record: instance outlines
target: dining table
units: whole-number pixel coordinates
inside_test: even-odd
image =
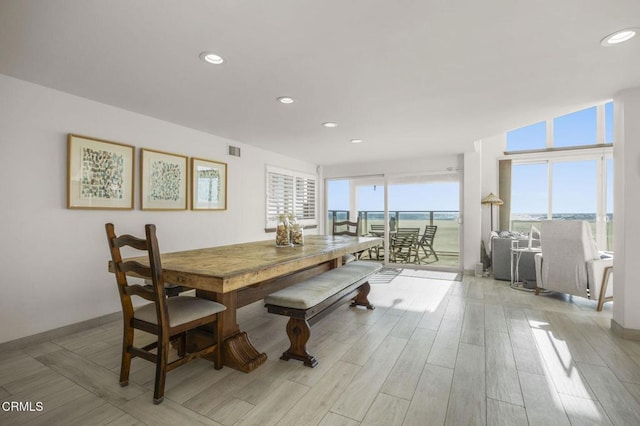
[[[381,239],[376,237],[306,235],[302,246],[277,247],[274,239],[228,245],[201,248],[161,254],[162,268],[165,282],[195,289],[197,297],[202,297],[224,304],[227,308],[223,313],[223,357],[225,365],[245,372],[250,372],[265,362],[268,356],[254,347],[246,332],[241,331],[237,321],[237,309],[263,299],[266,295],[333,268],[341,267],[343,255],[369,249],[380,244]],[[194,349],[205,344],[213,330],[204,328],[188,337],[188,346]],[[148,259],[141,257],[126,259],[148,264]],[[113,273],[113,266],[109,261],[109,269]]]

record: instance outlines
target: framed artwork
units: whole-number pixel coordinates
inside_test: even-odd
[[[191,206],[192,210],[226,210],[227,206],[227,164],[220,162],[196,158],[191,158],[191,177],[192,189]]]
[[[67,207],[71,209],[134,209],[134,164],[135,150],[133,146],[87,137],[68,133],[67,143],[68,153],[67,182]]]
[[[187,184],[188,162],[186,156],[146,149],[141,149],[140,173],[141,181],[141,210],[187,210]]]

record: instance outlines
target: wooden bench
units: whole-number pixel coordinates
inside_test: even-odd
[[[375,262],[355,261],[340,267],[332,269],[289,287],[280,290],[265,297],[265,305],[269,313],[290,316],[286,329],[290,342],[290,348],[281,355],[282,360],[296,359],[304,362],[306,366],[313,367],[317,366],[317,360],[306,351],[306,344],[310,336],[310,326],[341,305],[342,301],[357,291],[357,295],[353,299],[351,306],[364,306],[368,309],[375,309],[368,300],[367,296],[370,290],[369,279],[373,274],[381,269],[381,264]]]

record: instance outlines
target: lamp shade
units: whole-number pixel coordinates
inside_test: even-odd
[[[505,204],[504,203],[499,197],[492,193],[490,193],[490,194],[483,198],[481,201],[482,204],[501,205]]]

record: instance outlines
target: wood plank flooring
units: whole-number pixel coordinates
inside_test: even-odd
[[[118,321],[19,350],[0,352],[0,424],[5,425],[192,425],[508,425],[640,425],[640,343],[617,338],[610,330],[611,302],[598,314],[594,302],[555,294],[538,296],[509,288],[507,282],[465,276],[462,282],[431,278],[407,269],[390,282],[383,279],[372,285],[370,299],[377,308],[373,311],[349,308],[346,304],[313,326],[309,350],[320,361],[313,370],[296,361],[283,362],[278,358],[288,346],[285,330],[287,318],[268,314],[260,302],[240,309],[237,320],[258,348],[268,354],[267,363],[248,375],[228,368],[216,371],[210,362],[201,359],[168,373],[165,401],[157,406],[152,403],[154,365],[135,358],[128,387],[121,388],[118,383],[121,325]],[[19,412],[7,410],[11,401],[32,402],[31,411]],[[42,402],[43,410],[37,410],[35,403]]]

